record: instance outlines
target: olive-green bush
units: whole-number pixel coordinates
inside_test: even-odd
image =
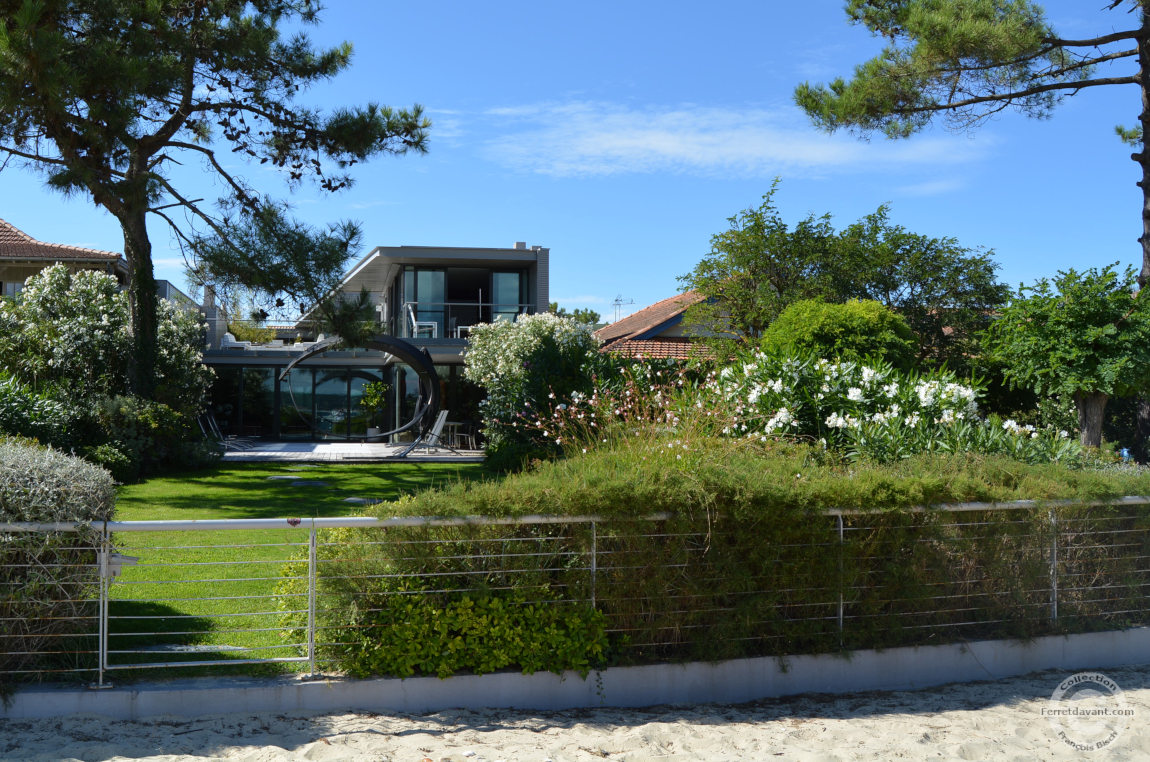
[[[63,669],[84,666],[94,644],[97,531],[36,533],[0,531],[0,623],[0,691],[24,669]],[[116,490],[109,473],[83,460],[24,441],[0,438],[0,522],[79,523],[92,525],[113,518]]]

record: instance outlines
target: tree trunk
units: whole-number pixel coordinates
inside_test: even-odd
[[[1099,447],[1101,443],[1103,419],[1106,405],[1108,401],[1108,395],[1100,392],[1079,392],[1074,395],[1074,399],[1077,409],[1081,444],[1090,447]]]
[[[1142,134],[1142,149],[1131,157],[1141,166],[1142,178],[1137,184],[1142,190],[1143,196],[1143,208],[1142,213],[1143,231],[1139,239],[1142,251],[1142,267],[1137,281],[1140,288],[1145,288],[1150,282],[1150,154],[1147,149],[1147,142],[1150,138],[1150,12],[1144,9],[1141,12],[1141,36],[1138,40],[1138,55],[1141,80],[1142,110],[1139,117]]]
[[[1136,443],[1134,451],[1135,456],[1141,463],[1150,462],[1150,398],[1143,396],[1136,401]]]
[[[142,207],[127,211],[120,219],[124,236],[124,249],[129,269],[130,277],[128,290],[133,334],[133,357],[130,375],[133,393],[148,400],[153,398],[156,384],[157,332],[157,313],[158,301],[151,254],[151,248],[146,226],[146,210]]]

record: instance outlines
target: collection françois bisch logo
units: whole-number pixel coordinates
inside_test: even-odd
[[[1047,718],[1059,739],[1076,750],[1086,752],[1104,749],[1111,745],[1132,722],[1134,711],[1127,703],[1122,690],[1114,680],[1099,672],[1081,672],[1067,677],[1056,688],[1040,713]]]

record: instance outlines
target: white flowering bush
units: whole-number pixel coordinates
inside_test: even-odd
[[[716,436],[764,441],[783,438],[806,441],[850,459],[898,460],[922,452],[970,452],[1004,454],[1026,462],[1071,462],[1081,457],[1082,449],[1065,431],[982,417],[978,404],[983,390],[976,384],[964,384],[952,373],[937,370],[924,374],[898,371],[889,365],[830,361],[810,356],[792,356],[755,352],[705,374],[644,363],[617,369],[612,378],[598,380],[591,392],[574,394],[539,411],[533,426],[556,444],[587,449],[607,442],[620,433],[626,436],[654,434],[672,440]]]
[[[156,400],[193,418],[206,408],[208,391],[215,376],[214,371],[202,363],[205,325],[199,313],[186,310],[164,298],[158,302],[157,347],[156,370],[157,377]]]
[[[96,271],[71,272],[64,265],[56,264],[28,279],[17,301],[0,300],[0,325],[4,329],[0,341],[0,361],[7,370],[27,383],[56,385],[62,397],[83,398],[120,393],[126,388],[131,345],[127,296],[119,291],[115,277]]]
[[[132,347],[128,298],[112,275],[96,271],[71,272],[64,264],[50,266],[28,279],[17,300],[0,299],[0,368],[40,390],[51,388],[53,396],[66,401],[86,401],[128,393],[128,372]],[[203,324],[198,314],[183,310],[163,299],[158,306],[157,345],[157,400],[193,416],[201,410],[213,373],[202,365]]]
[[[0,435],[6,434],[37,439],[41,443],[59,446],[66,441],[69,433],[71,418],[67,407],[43,395],[39,395],[23,385],[16,379],[0,372]]]
[[[163,299],[158,303],[156,399],[147,401],[129,396],[129,368],[132,348],[128,299],[111,275],[94,271],[71,272],[64,265],[54,265],[29,278],[17,300],[0,299],[0,379],[9,379],[0,384],[0,431],[33,437],[116,470],[117,479],[129,479],[160,464],[194,465],[211,455],[197,444],[202,436],[193,422],[204,407],[213,372],[202,364],[203,324],[198,313],[186,311]]]
[[[706,405],[729,410],[730,422],[721,432],[728,436],[758,437],[802,436],[852,457],[867,456],[884,462],[923,452],[974,452],[1007,454],[1027,462],[1065,461],[1078,457],[1081,452],[1065,431],[1019,426],[981,417],[977,403],[983,392],[977,385],[964,384],[952,373],[938,370],[925,373],[901,372],[886,364],[838,363],[807,356],[781,356],[757,352],[717,371],[712,382],[699,389]]]
[[[596,342],[591,333],[591,327],[570,317],[543,313],[534,315],[521,315],[516,321],[475,325],[469,335],[469,347],[465,355],[465,377],[484,389],[486,397],[480,406],[489,456],[494,455],[497,462],[504,453],[512,462],[551,448],[548,439],[524,424],[551,401],[566,399],[576,392],[588,390],[590,379],[584,368],[595,355]]]

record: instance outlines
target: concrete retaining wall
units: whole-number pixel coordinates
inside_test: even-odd
[[[368,680],[228,679],[215,678],[127,684],[102,690],[41,687],[20,690],[0,712],[0,716],[13,719],[61,716],[82,713],[105,715],[120,720],[164,714],[188,717],[220,713],[395,711],[415,713],[452,708],[512,707],[545,710],[600,706],[630,707],[683,703],[731,703],[804,693],[844,693],[872,690],[914,689],[954,682],[989,680],[1051,669],[1065,672],[1150,663],[1150,627],[1127,630],[1040,638],[1026,642],[1003,640],[963,644],[853,652],[846,656],[827,655],[745,659],[722,662],[612,668],[583,679],[573,672],[564,675],[500,673],[481,676]]]

